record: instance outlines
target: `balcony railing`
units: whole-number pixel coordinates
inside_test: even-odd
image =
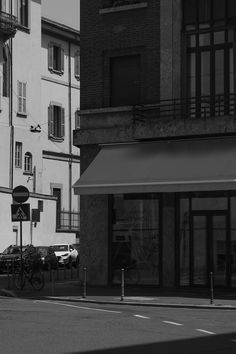
[[[16,17],[12,15],[2,11],[0,11],[0,32],[4,34],[6,39],[7,39],[14,36],[17,30],[17,21]]]
[[[80,214],[77,212],[71,212],[63,210],[57,212],[57,226],[56,224],[57,231],[72,232],[79,232],[80,228]]]
[[[145,0],[101,0],[102,4],[102,8],[117,7],[119,6],[132,5],[140,3],[145,2]]]
[[[181,119],[190,119],[199,118],[206,119],[212,117],[224,116],[231,115],[235,115],[236,111],[236,94],[230,94],[226,95],[222,94],[223,95],[205,96],[195,97],[183,99],[162,100],[158,104],[146,105],[138,105],[133,107],[133,121],[136,122],[138,121],[143,122],[147,119],[160,119],[164,118]]]

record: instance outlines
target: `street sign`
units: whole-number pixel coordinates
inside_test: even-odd
[[[38,209],[32,209],[32,216],[31,221],[34,222],[40,222],[40,210]]]
[[[28,203],[24,204],[11,204],[12,221],[30,221],[30,204]]]
[[[21,185],[15,187],[12,192],[12,196],[14,201],[18,203],[23,203],[27,201],[29,197],[29,190],[25,187]]]

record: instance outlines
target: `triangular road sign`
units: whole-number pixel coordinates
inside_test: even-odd
[[[29,221],[30,219],[30,204],[26,203],[28,204],[13,204],[11,205],[12,215],[12,221]]]

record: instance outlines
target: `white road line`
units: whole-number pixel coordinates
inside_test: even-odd
[[[170,324],[178,326],[182,326],[183,324],[178,323],[169,321],[161,321],[167,324]]]
[[[144,319],[150,319],[150,317],[148,317],[140,315],[134,315],[134,317],[136,317]]]
[[[52,301],[40,300],[36,300],[35,303],[45,303],[50,304],[63,306],[68,307],[80,309],[87,310],[102,312],[115,313],[121,313],[123,312],[117,311],[109,310],[94,308],[78,306],[69,304],[61,303]]]
[[[197,331],[202,332],[208,334],[216,334],[216,333],[208,331],[201,329],[196,329]]]

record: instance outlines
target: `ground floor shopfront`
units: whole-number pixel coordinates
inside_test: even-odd
[[[88,281],[96,285],[116,284],[120,282],[121,269],[125,268],[125,281],[130,284],[151,285],[166,287],[208,287],[210,283],[210,273],[213,273],[214,287],[236,288],[236,280],[236,141],[235,137],[223,139],[198,139],[194,140],[125,144],[103,146],[91,164],[75,185],[75,192],[81,195],[81,259],[88,269]]]

